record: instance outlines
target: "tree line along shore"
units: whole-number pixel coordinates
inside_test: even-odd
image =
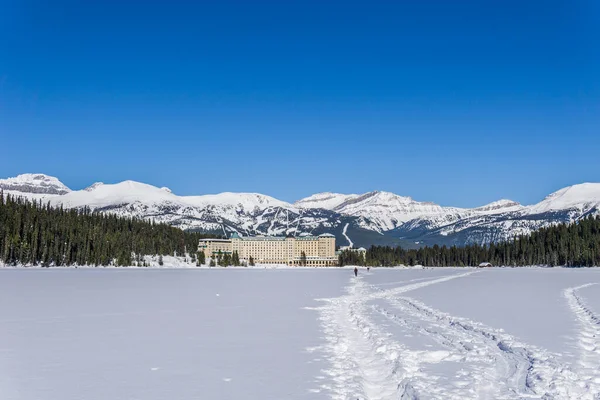
[[[6,265],[30,265],[53,266],[86,265],[145,266],[143,255],[158,255],[189,254],[192,262],[202,266],[206,261],[205,255],[196,251],[199,239],[216,236],[195,232],[188,232],[168,225],[92,211],[88,208],[76,209],[53,208],[46,204],[0,193],[0,262]],[[518,236],[508,241],[486,245],[470,245],[462,247],[433,246],[416,249],[404,249],[399,247],[373,246],[368,249],[365,256],[353,251],[341,251],[338,265],[390,266],[403,265],[410,266],[419,265],[436,267],[457,266],[476,266],[484,262],[504,266],[546,265],[551,266],[586,267],[600,265],[600,216],[589,216],[571,224],[563,224],[541,229],[529,235]],[[214,265],[239,265],[239,259],[232,255],[218,259]]]

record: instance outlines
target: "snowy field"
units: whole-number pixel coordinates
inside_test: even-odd
[[[334,399],[600,399],[600,283],[600,269],[524,269],[383,269],[361,270],[357,280],[349,269],[259,270],[225,269],[0,269],[0,400],[59,400]]]

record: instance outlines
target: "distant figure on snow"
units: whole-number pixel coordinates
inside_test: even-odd
[[[370,271],[370,267],[367,267],[367,271]]]
[[[358,273],[358,268],[356,267],[355,266],[354,271],[355,277],[357,277]]]

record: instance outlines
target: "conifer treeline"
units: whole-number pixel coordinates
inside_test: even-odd
[[[114,264],[123,266],[132,264],[132,255],[171,255],[175,253],[183,255],[185,250],[191,253],[196,251],[199,239],[210,235],[186,232],[163,224],[156,224],[140,220],[92,212],[86,208],[82,210],[52,208],[39,202],[32,202],[18,197],[4,196],[0,191],[0,261],[8,265],[22,264],[27,265],[107,265]]]
[[[32,202],[0,193],[0,261],[8,265],[22,264],[27,265],[132,265],[134,255],[170,255],[196,252],[199,239],[212,235],[184,231],[164,224],[156,224],[140,220],[92,212],[86,208],[81,210],[52,208],[39,202]],[[589,266],[600,265],[600,217],[589,217],[573,224],[563,224],[538,230],[530,235],[520,236],[511,241],[482,246],[476,245],[461,247],[437,246],[406,250],[401,248],[374,246],[368,249],[364,261],[358,253],[346,251],[339,256],[340,265],[352,265],[389,266],[397,265],[454,266],[475,266],[487,261],[495,265],[518,266],[534,265]]]
[[[383,266],[406,265],[411,266],[418,265],[442,267],[447,266],[476,266],[484,262],[489,262],[497,266],[516,266],[539,265],[576,267],[581,266],[600,266],[600,216],[590,217],[573,224],[563,224],[541,229],[529,235],[522,235],[511,241],[481,246],[477,245],[472,245],[461,247],[432,246],[419,249],[406,250],[399,247],[372,246],[366,253],[366,260],[362,259],[358,253],[346,251],[340,255],[340,265],[356,265]]]

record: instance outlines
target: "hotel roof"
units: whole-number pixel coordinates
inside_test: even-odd
[[[236,239],[248,241],[283,241],[289,238],[302,241],[318,240],[320,238],[335,238],[335,236],[331,234],[327,233],[322,234],[318,236],[311,235],[292,237],[294,236],[241,236],[238,232],[233,232],[228,239],[222,239],[206,238],[199,240],[206,242],[228,242],[232,239]]]

